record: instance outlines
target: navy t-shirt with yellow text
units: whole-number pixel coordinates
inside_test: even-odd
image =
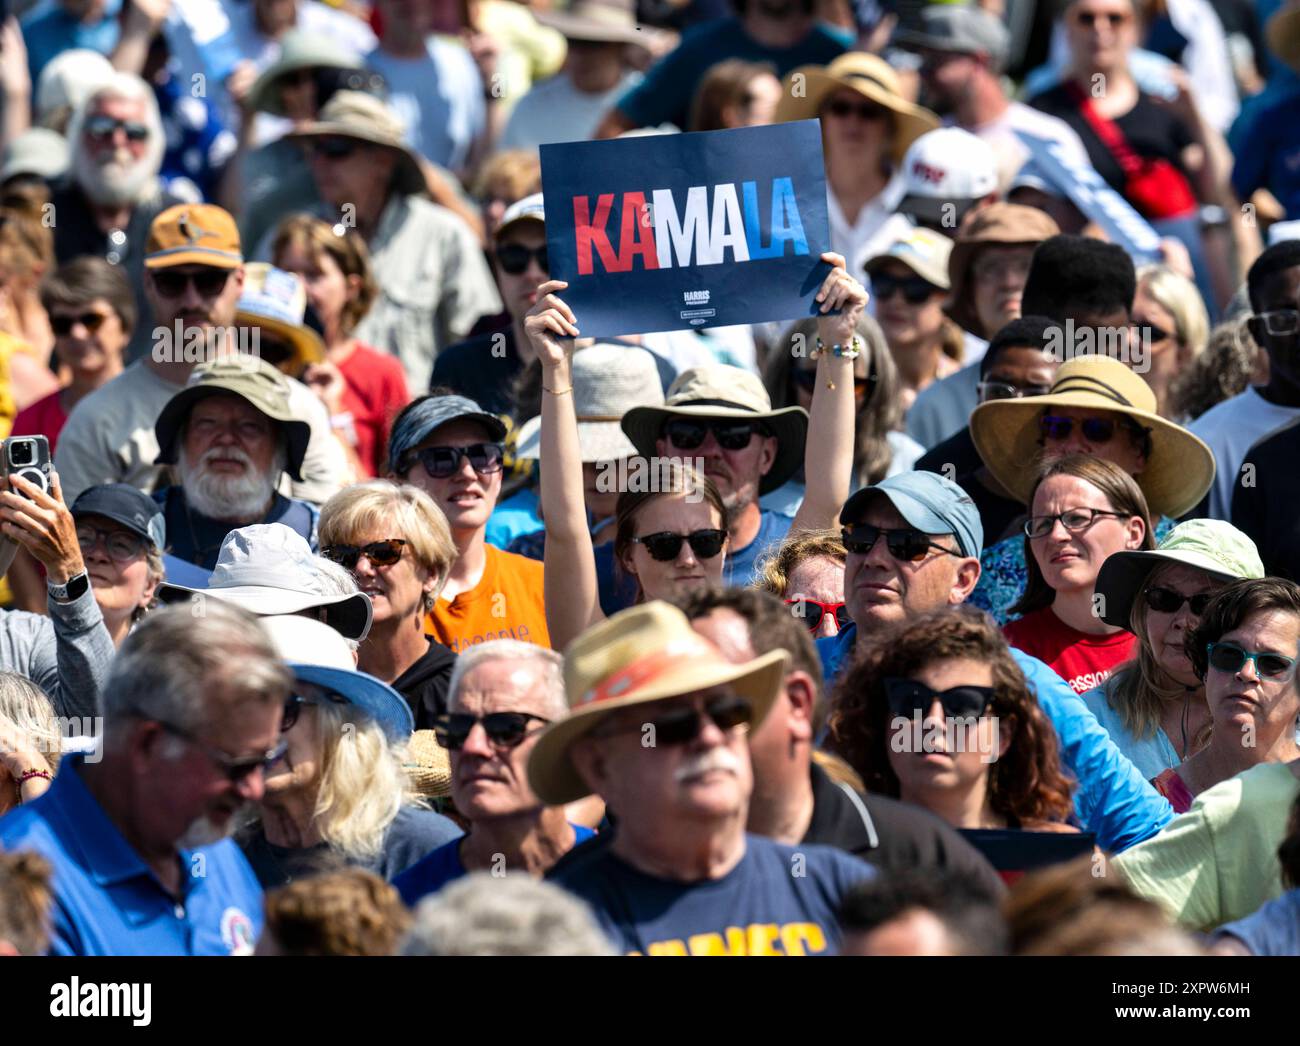
[[[838,947],[837,912],[843,897],[850,887],[877,874],[871,866],[836,848],[821,845],[785,846],[759,836],[746,835],[746,855],[721,879],[692,882],[667,880],[641,873],[606,847],[593,849],[587,858],[567,863],[550,877],[555,883],[589,903],[600,925],[621,953],[651,955],[832,955]]]

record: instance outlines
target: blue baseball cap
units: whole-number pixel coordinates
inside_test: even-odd
[[[499,418],[483,410],[478,403],[464,396],[432,394],[414,402],[395,420],[389,442],[389,468],[395,475],[403,471],[400,467],[407,452],[419,444],[438,428],[452,421],[466,419],[480,423],[489,431],[491,440],[499,442],[506,438],[507,428]]]
[[[909,471],[889,477],[877,484],[857,491],[846,502],[840,514],[840,524],[849,526],[856,522],[872,496],[878,494],[885,496],[910,527],[932,535],[952,534],[957,540],[960,550],[965,557],[979,557],[982,551],[983,533],[981,518],[973,500],[960,486],[940,475],[929,471]]]
[[[161,507],[148,495],[131,485],[122,483],[97,485],[83,490],[69,509],[74,519],[89,515],[101,516],[119,524],[152,544],[160,553],[166,545],[166,531],[165,520]]]

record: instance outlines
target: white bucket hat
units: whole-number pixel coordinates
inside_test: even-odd
[[[653,356],[644,349],[606,344],[597,344],[575,352],[572,361],[572,381],[582,459],[584,463],[618,460],[636,455],[637,449],[624,433],[620,423],[627,412],[636,407],[662,407],[664,399],[659,373]],[[534,417],[523,424],[518,432],[516,458],[529,460],[538,458],[540,450],[540,417]]]
[[[326,623],[347,639],[362,641],[369,632],[372,614],[370,599],[362,592],[340,595],[330,589],[315,565],[311,549],[299,534],[281,523],[258,524],[232,530],[224,540],[207,588],[200,589],[165,583],[158,588],[158,600],[168,604],[209,596],[234,604],[258,617],[290,615],[312,608],[324,608]]]

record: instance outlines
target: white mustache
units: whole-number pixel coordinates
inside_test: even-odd
[[[698,777],[716,770],[730,773],[735,776],[740,776],[740,759],[728,749],[718,747],[691,757],[674,771],[674,783],[680,783],[691,778]]]

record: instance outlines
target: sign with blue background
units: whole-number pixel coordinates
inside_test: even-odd
[[[570,283],[563,295],[583,336],[607,336],[796,319],[816,313],[814,297],[830,268],[819,256],[830,247],[820,123],[810,120],[778,125],[711,132],[658,135],[541,146],[550,276]]]

